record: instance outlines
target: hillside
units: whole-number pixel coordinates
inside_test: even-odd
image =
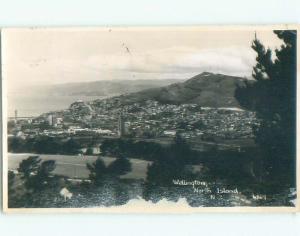
[[[161,103],[176,104],[185,104],[192,103],[207,107],[239,107],[239,103],[234,96],[235,90],[239,84],[241,87],[245,82],[244,78],[204,72],[184,82],[174,83],[163,87],[147,89],[139,92],[119,96],[113,98],[120,100],[122,104],[130,104],[136,102],[140,102],[148,100],[155,100]]]

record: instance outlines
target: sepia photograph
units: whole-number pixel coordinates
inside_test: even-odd
[[[3,115],[3,207],[6,212],[39,209],[58,211],[63,210],[121,212],[197,212],[214,210],[223,211],[266,209],[281,209],[292,212],[298,210],[297,195],[296,127],[297,77],[297,27],[290,26],[198,27],[107,27],[55,28],[7,28],[1,30],[1,64]]]

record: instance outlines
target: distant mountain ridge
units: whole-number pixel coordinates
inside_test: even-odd
[[[157,88],[152,88],[129,94],[118,96],[110,99],[118,99],[123,104],[131,104],[137,102],[142,102],[148,100],[154,100],[161,103],[174,104],[197,104],[206,107],[240,107],[240,106],[234,95],[237,87],[245,85],[246,78],[231,76],[220,74],[215,74],[207,72],[204,72],[183,82],[173,83],[173,84]]]
[[[163,86],[169,85],[178,81],[184,81],[182,80],[170,79],[156,80],[106,80],[90,82],[72,83],[54,85],[50,88],[53,94],[63,94],[71,96],[81,95],[88,96],[118,96],[116,95],[131,93],[151,88],[155,88]]]

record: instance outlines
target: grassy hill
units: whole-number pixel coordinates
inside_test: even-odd
[[[243,86],[246,79],[238,77],[230,76],[219,74],[215,74],[207,72],[204,72],[196,76],[195,76],[188,80],[157,88],[152,88],[137,92],[116,97],[118,99],[124,104],[130,104],[136,102],[142,102],[148,100],[155,100],[161,103],[176,104],[185,104],[192,103],[207,107],[239,107],[239,104],[234,95],[237,86]]]

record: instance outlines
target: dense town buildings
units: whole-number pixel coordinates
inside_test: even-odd
[[[70,108],[63,111],[55,112],[50,112],[30,120],[18,120],[15,125],[9,128],[9,135],[18,135],[25,138],[37,135],[57,136],[92,135],[116,137],[122,137],[151,139],[167,137],[173,138],[178,133],[187,140],[200,140],[213,142],[217,140],[248,139],[253,139],[253,134],[252,129],[253,125],[259,125],[254,112],[242,110],[237,108],[219,108],[201,107],[196,104],[161,104],[156,101],[148,100],[142,103],[134,103],[126,105],[122,104],[116,99],[107,99],[105,100],[98,100],[88,103],[80,101],[73,103]]]

